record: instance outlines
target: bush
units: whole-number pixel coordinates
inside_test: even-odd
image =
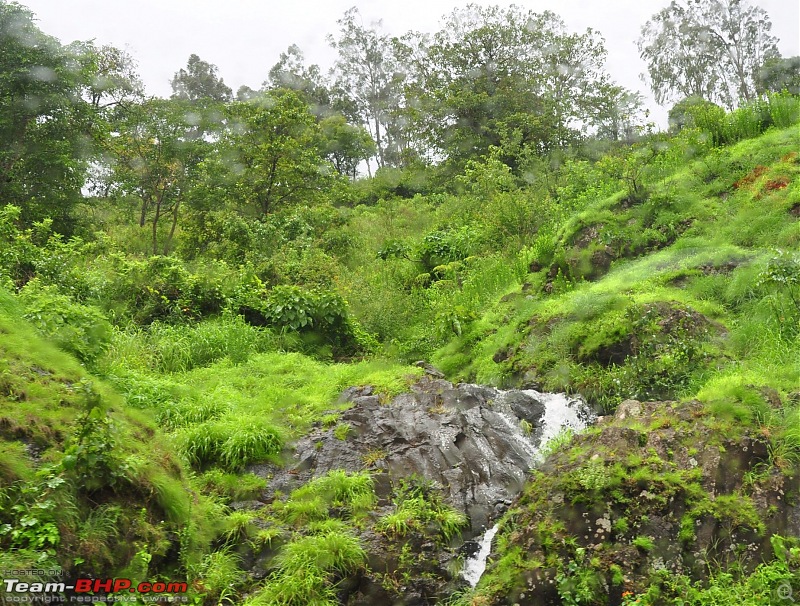
[[[343,298],[335,292],[319,290],[313,291],[294,286],[277,286],[267,292],[264,298],[260,300],[258,292],[251,291],[243,293],[238,305],[238,311],[248,323],[258,326],[268,326],[284,331],[294,331],[307,335],[309,344],[319,353],[319,347],[329,347],[335,357],[350,356],[371,350],[375,345],[374,340],[360,328],[356,321],[349,316],[347,305]],[[314,342],[315,337],[321,338],[322,342]]]
[[[418,258],[428,272],[432,271],[435,267],[445,265],[449,263],[465,259],[476,252],[479,244],[479,235],[475,228],[468,226],[463,226],[457,229],[441,230],[428,233],[423,239],[416,252]]]
[[[143,261],[130,261],[121,257],[115,257],[109,270],[114,273],[107,288],[111,291],[110,303],[115,314],[141,325],[149,325],[157,321],[172,323],[194,320],[219,313],[223,308],[227,299],[223,281],[227,265],[220,263],[205,272],[197,274],[190,273],[179,259],[172,257],[155,256]]]
[[[280,431],[272,425],[252,419],[234,421],[209,421],[181,430],[178,436],[178,447],[187,460],[195,467],[201,469],[208,466],[217,465],[229,471],[237,471],[251,463],[263,461],[274,455],[279,454],[284,446]]]
[[[96,360],[108,347],[111,340],[111,325],[101,311],[93,307],[76,303],[69,297],[60,293],[55,286],[43,286],[37,278],[27,283],[20,293],[20,298],[25,308],[24,317],[33,324],[40,333],[49,338],[61,349],[74,355],[84,363],[90,363]]]

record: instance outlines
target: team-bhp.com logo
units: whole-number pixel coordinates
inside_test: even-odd
[[[29,602],[124,602],[136,599],[148,601],[146,597],[151,596],[153,601],[182,602],[185,597],[175,594],[183,594],[189,589],[186,582],[145,582],[135,583],[129,578],[98,579],[80,578],[72,584],[51,581],[45,582],[22,580],[15,578],[3,579],[4,591],[2,601],[6,603]],[[129,594],[136,594],[136,598],[132,596],[128,599]]]

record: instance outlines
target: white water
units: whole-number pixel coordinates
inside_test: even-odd
[[[543,461],[542,453],[548,442],[566,428],[578,432],[592,422],[594,416],[583,401],[569,397],[564,394],[541,393],[534,390],[521,390],[526,394],[542,402],[546,406],[541,425],[529,436],[525,436],[516,424],[509,419],[507,424],[505,415],[500,415],[513,433],[518,434],[519,440],[525,442],[525,450],[530,456],[531,467]],[[488,556],[491,552],[491,544],[500,526],[496,524],[486,531],[479,541],[479,551],[465,559],[462,576],[472,587],[476,586],[486,568]]]
[[[491,551],[492,540],[500,527],[496,524],[486,532],[479,543],[480,548],[474,555],[466,559],[462,573],[463,578],[473,587],[475,587],[485,570],[488,557]]]
[[[534,433],[538,439],[537,450],[532,463],[540,463],[542,459],[542,453],[548,442],[558,435],[563,430],[570,429],[576,432],[583,429],[594,420],[595,415],[582,400],[570,397],[564,394],[542,393],[532,390],[522,390],[527,394],[542,402],[545,406],[545,411],[540,431]]]

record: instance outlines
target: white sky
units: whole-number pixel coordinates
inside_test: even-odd
[[[139,69],[149,94],[168,97],[172,92],[169,82],[176,71],[185,65],[191,53],[219,67],[219,73],[234,92],[243,84],[257,89],[267,77],[269,69],[290,44],[297,44],[303,50],[307,63],[318,63],[326,71],[335,58],[325,39],[326,34],[338,32],[337,20],[352,6],[358,6],[366,24],[382,18],[385,32],[398,36],[412,29],[427,32],[437,31],[442,16],[465,4],[447,0],[408,0],[388,3],[375,0],[134,0],[19,0],[36,14],[41,30],[66,42],[95,39],[97,44],[111,44],[128,50],[139,61]],[[609,73],[620,84],[649,96],[649,91],[638,77],[645,69],[635,45],[642,24],[653,14],[668,4],[668,0],[517,0],[518,6],[538,12],[550,9],[560,15],[572,31],[582,31],[589,27],[599,31],[606,40]],[[755,3],[769,12],[782,56],[800,55],[800,2],[796,0],[759,0]],[[650,99],[654,119],[664,127],[667,110],[659,109]],[[474,0],[479,5],[508,5],[502,0]]]

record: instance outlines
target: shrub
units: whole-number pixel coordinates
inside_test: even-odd
[[[270,290],[263,299],[259,299],[258,293],[245,293],[239,301],[238,311],[248,323],[260,326],[267,326],[286,331],[295,331],[307,336],[312,346],[328,346],[336,357],[349,356],[368,351],[374,348],[376,343],[358,324],[348,313],[347,303],[338,293],[322,290],[306,290],[297,286],[280,285]],[[314,343],[314,336],[322,338],[322,343]]]
[[[197,274],[190,273],[179,259],[172,257],[155,256],[143,261],[131,261],[118,257],[113,259],[109,270],[114,273],[108,288],[110,293],[109,302],[115,313],[142,325],[149,325],[156,321],[172,323],[205,317],[219,313],[223,309],[226,299],[223,277],[227,266],[220,263],[207,271]]]
[[[416,251],[416,255],[429,273],[436,267],[465,259],[476,252],[479,244],[479,234],[475,228],[466,225],[457,229],[439,230],[426,234]]]
[[[24,317],[34,325],[40,333],[49,338],[61,349],[73,354],[84,363],[92,363],[108,348],[111,338],[111,325],[99,309],[77,303],[68,297],[59,293],[55,286],[43,286],[38,279],[33,279],[20,291],[20,298],[25,308]]]
[[[192,426],[180,431],[178,435],[178,446],[184,456],[195,468],[202,468],[211,465],[218,465],[230,471],[240,470],[248,464],[264,460],[279,453],[284,445],[280,431],[275,427],[264,422],[253,419],[240,419],[235,421],[211,421]]]

